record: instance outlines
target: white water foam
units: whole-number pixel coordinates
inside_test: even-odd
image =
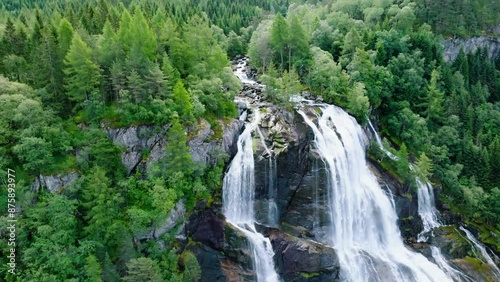
[[[315,145],[328,171],[328,193],[330,224],[328,242],[323,242],[336,248],[341,266],[341,279],[354,282],[369,281],[452,281],[438,266],[430,262],[422,255],[409,251],[404,245],[397,224],[397,215],[388,197],[380,187],[375,177],[366,164],[365,153],[365,137],[359,124],[343,110],[337,107],[329,105],[322,105],[322,114],[318,119],[318,126],[302,110],[298,111],[315,134]]]

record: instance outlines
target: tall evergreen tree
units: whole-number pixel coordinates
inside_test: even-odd
[[[89,95],[94,91],[97,91],[100,81],[99,67],[92,61],[91,51],[90,49],[77,33],[75,33],[72,40],[71,46],[66,56],[65,61],[66,68],[64,69],[64,73],[66,76],[65,87],[68,92],[69,99],[78,103],[88,99]]]
[[[285,69],[286,63],[286,56],[288,52],[289,45],[290,39],[290,32],[288,24],[282,15],[278,13],[275,17],[271,27],[270,34],[270,43],[273,50],[277,56],[276,61],[280,62],[280,69],[282,73]]]

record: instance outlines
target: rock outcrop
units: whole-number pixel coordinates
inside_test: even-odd
[[[39,175],[32,184],[33,191],[38,192],[41,187],[45,187],[52,193],[56,193],[60,192],[63,188],[71,183],[78,178],[79,174],[75,172],[73,172],[66,174],[62,174],[43,176],[45,175]]]
[[[160,128],[145,125],[120,128],[108,128],[103,123],[102,127],[112,141],[119,146],[125,149],[121,157],[122,162],[126,169],[129,175],[139,168],[143,171],[148,170],[152,164],[160,159],[165,155],[166,135],[170,125],[166,125]],[[243,126],[243,122],[235,119],[226,124],[221,124],[222,130],[222,138],[214,138],[214,132],[208,122],[202,119],[197,126],[189,129],[190,133],[190,137],[187,145],[190,147],[190,153],[193,161],[198,163],[212,165],[220,157],[220,153],[226,153],[231,156],[236,153],[235,144]]]
[[[164,154],[165,135],[171,125],[165,125],[161,128],[157,128],[153,126],[142,125],[123,128],[109,128],[102,125],[103,129],[114,143],[126,149],[122,154],[121,159],[129,175],[142,163],[147,168],[155,161],[159,160]],[[143,159],[146,152],[150,152],[144,163]]]
[[[469,39],[459,38],[448,39],[444,40],[441,44],[443,49],[443,53],[445,61],[449,62],[455,60],[459,53],[461,48],[466,53],[472,53],[476,52],[480,48],[487,48],[489,59],[496,59],[500,54],[500,38],[494,37],[474,37]]]
[[[275,253],[275,264],[278,272],[285,281],[339,281],[340,266],[338,258],[334,249],[322,244],[308,240],[297,238],[277,229],[269,229],[266,235],[269,237]]]
[[[222,131],[222,138],[214,138],[215,132],[211,129],[211,125],[206,120],[202,119],[196,127],[189,130],[196,133],[190,139],[187,144],[190,148],[190,154],[193,161],[199,163],[210,165],[214,165],[222,152],[232,156],[236,153],[236,147],[234,146],[243,127],[243,122],[236,119],[231,120],[228,124],[221,123]]]
[[[247,239],[237,228],[226,222],[223,216],[217,211],[213,209],[208,208],[195,211],[186,224],[186,237],[191,238],[193,243],[185,247],[195,254],[202,270],[202,281],[255,281],[255,274],[252,269],[252,259]]]
[[[196,255],[202,270],[202,281],[255,281],[256,277],[252,267],[253,261],[249,243],[243,233],[237,228],[227,222],[217,209],[211,208],[204,208],[195,212],[191,217],[186,225],[186,236],[193,240],[185,247]],[[275,260],[276,270],[285,281],[338,281],[339,273],[339,262],[335,250],[327,246],[308,240],[298,238],[278,229],[270,228],[263,226],[258,226],[262,233],[269,238],[275,252]]]

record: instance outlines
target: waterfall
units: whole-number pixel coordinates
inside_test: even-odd
[[[264,136],[261,131],[259,127],[257,127],[257,131],[259,135],[261,142],[267,156],[268,162],[266,166],[266,176],[268,192],[268,224],[273,227],[278,227],[278,208],[276,203],[277,193],[276,178],[277,180],[277,169],[276,160],[273,154],[273,151],[267,147]]]
[[[416,180],[418,188],[417,192],[418,198],[418,211],[423,223],[424,228],[418,236],[418,242],[424,242],[429,238],[425,235],[433,229],[442,226],[438,221],[438,212],[435,206],[435,200],[433,190],[433,188],[430,183],[425,183],[421,181],[417,178]]]
[[[475,249],[479,251],[481,255],[486,262],[491,268],[493,273],[498,280],[499,282],[500,280],[500,270],[491,257],[488,253],[485,246],[480,243],[473,235],[470,231],[461,226],[460,229],[461,230],[465,233],[468,239],[472,244]]]
[[[416,181],[418,189],[417,191],[418,203],[418,213],[422,220],[423,226],[424,228],[418,236],[418,242],[426,242],[428,239],[427,234],[433,229],[441,226],[438,220],[438,212],[435,206],[435,199],[432,185],[430,183],[421,181],[417,176]],[[399,159],[395,155],[390,152],[384,147],[380,137],[369,119],[368,119],[370,127],[375,137],[375,139],[381,150],[393,160],[397,161]],[[410,170],[414,171],[414,167],[411,163],[409,166]]]
[[[277,205],[276,201],[277,195],[277,187],[276,183],[277,175],[277,170],[276,159],[273,157],[269,157],[268,162],[267,174],[268,182],[268,221],[270,226],[274,227],[278,227],[278,220],[279,214]]]
[[[431,246],[430,248],[431,248],[432,255],[438,265],[442,270],[456,281],[471,281],[473,282],[475,280],[470,277],[450,266],[446,261],[441,252],[439,248],[435,246]]]
[[[418,188],[417,194],[418,200],[418,212],[423,224],[423,230],[418,235],[417,242],[427,242],[428,239],[427,234],[435,228],[442,226],[438,219],[439,212],[435,207],[435,199],[432,185],[430,183],[421,181],[417,176],[416,181]],[[467,281],[474,281],[474,280],[462,272],[450,266],[446,261],[437,247],[431,245],[432,256],[438,265],[443,271],[454,279],[460,281],[464,280]],[[393,160],[397,160],[398,158],[384,147],[381,139],[370,120],[368,119],[370,127],[374,135],[375,139],[381,150]],[[410,170],[414,171],[414,166],[410,164],[409,166]]]
[[[234,72],[235,75],[239,78],[242,83],[247,84],[257,84],[257,82],[253,80],[249,79],[246,73],[247,65],[247,60],[245,59],[246,60],[242,60],[237,64],[236,69]]]
[[[370,127],[374,135],[376,142],[381,150],[391,159],[394,160],[398,160],[398,157],[393,154],[388,150],[387,150],[383,144],[381,139],[378,133],[375,129],[370,119],[368,117],[368,124]]]
[[[223,182],[223,212],[227,220],[244,233],[250,243],[253,255],[254,266],[258,282],[270,282],[279,281],[279,277],[274,268],[274,253],[269,239],[257,232],[255,228],[254,207],[255,180],[254,177],[254,167],[253,144],[252,133],[258,125],[260,118],[260,114],[259,109],[254,109],[254,120],[249,124],[247,124],[245,129],[238,139],[237,146],[238,150],[228,169]]]
[[[375,177],[366,164],[365,153],[365,137],[359,124],[350,116],[340,108],[325,104],[321,109],[322,115],[318,117],[318,126],[302,110],[298,110],[315,135],[315,146],[328,171],[327,193],[330,222],[327,244],[336,248],[341,266],[341,278],[346,281],[358,282],[363,281],[436,281],[442,282],[451,280],[439,267],[429,261],[422,255],[409,251],[404,245],[397,224],[397,215],[389,199],[379,185]]]

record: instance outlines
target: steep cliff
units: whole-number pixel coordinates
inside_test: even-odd
[[[459,38],[446,39],[440,44],[442,45],[444,58],[446,62],[454,61],[462,48],[465,53],[472,53],[476,52],[479,48],[484,48],[488,51],[488,55],[490,59],[496,59],[500,54],[500,38],[496,37],[474,37],[469,39]]]

